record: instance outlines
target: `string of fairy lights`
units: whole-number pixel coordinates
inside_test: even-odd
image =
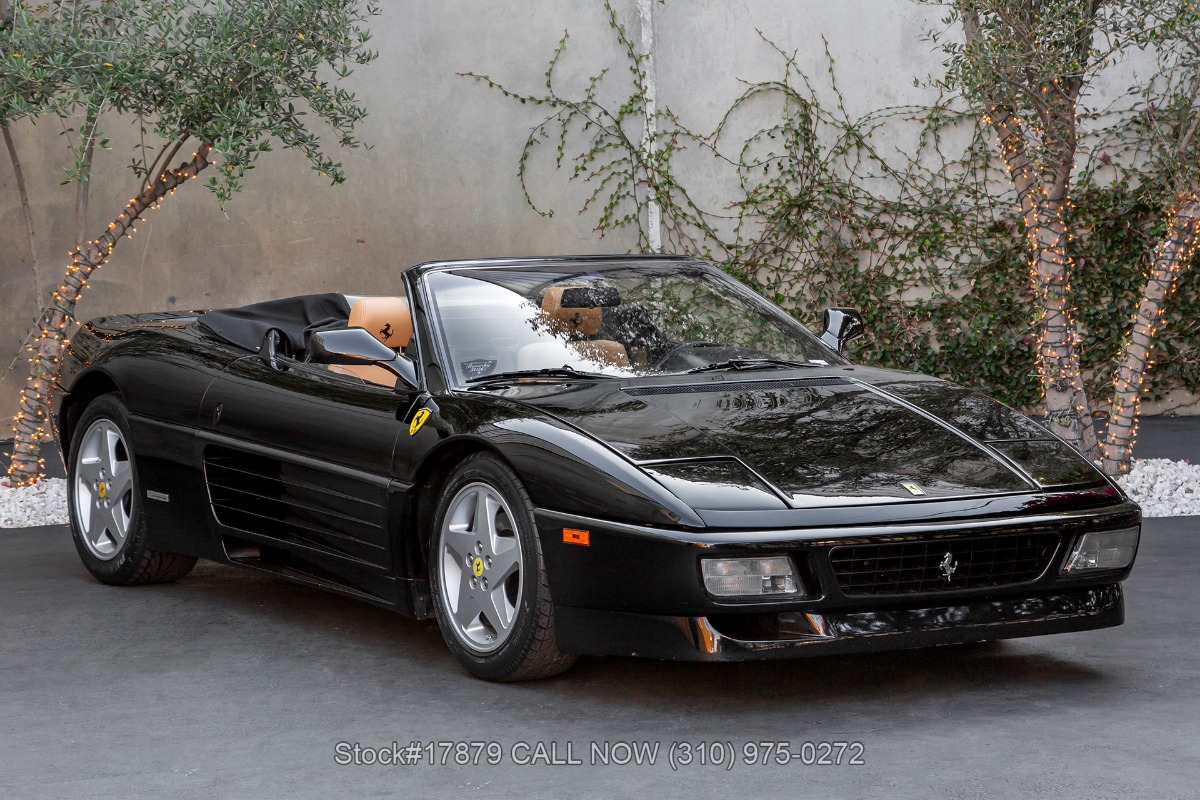
[[[1047,405],[1052,421],[1069,428],[1079,425],[1085,440],[1091,427],[1078,355],[1079,338],[1069,310],[1069,259],[1065,249],[1071,238],[1062,210],[1071,208],[1069,197],[1051,195],[1052,176],[1043,177],[1035,168],[1026,151],[1026,139],[1019,120],[1012,112],[993,110],[984,115],[983,120],[997,131],[997,141],[1001,156],[1018,193],[1025,221],[1031,285],[1039,300],[1039,318],[1036,322],[1041,332],[1037,363],[1040,384],[1046,393]],[[1040,141],[1045,141],[1042,132],[1035,126],[1033,134]],[[1061,406],[1071,409],[1064,415]]]
[[[1108,435],[1102,446],[1106,470],[1119,468],[1127,463],[1137,432],[1137,413],[1140,403],[1144,375],[1153,362],[1151,357],[1166,300],[1173,290],[1180,272],[1193,262],[1200,244],[1200,194],[1188,193],[1179,198],[1176,208],[1170,213],[1166,237],[1156,248],[1145,291],[1121,349],[1123,356],[1114,377],[1114,392],[1109,421],[1109,430],[1130,431],[1127,442],[1118,447],[1112,444],[1123,439]]]
[[[1165,305],[1181,270],[1190,265],[1200,246],[1200,194],[1184,194],[1169,215],[1167,235],[1155,251],[1142,298],[1120,350],[1122,355],[1113,379],[1114,390],[1105,438],[1098,442],[1093,428],[1079,357],[1081,337],[1070,313],[1070,261],[1066,251],[1072,237],[1063,212],[1075,208],[1068,194],[1052,195],[1055,173],[1049,169],[1046,175],[1037,174],[1025,148],[1027,143],[1018,120],[1011,112],[992,110],[983,119],[996,130],[1000,154],[1017,189],[1026,223],[1031,285],[1039,300],[1039,317],[1036,322],[1041,331],[1037,363],[1039,380],[1047,399],[1048,417],[1052,422],[1072,429],[1086,452],[1099,454],[1108,473],[1127,470],[1137,431],[1137,413],[1141,403],[1143,379],[1153,363],[1151,356]],[[1034,135],[1044,143],[1040,130],[1035,126]]]
[[[11,485],[27,486],[39,482],[45,475],[44,460],[39,457],[39,443],[46,437],[49,420],[49,393],[57,379],[65,346],[67,326],[73,318],[72,306],[80,300],[92,274],[107,263],[118,242],[136,233],[135,223],[148,211],[155,210],[184,183],[195,178],[210,164],[211,147],[203,143],[188,161],[175,168],[166,167],[138,197],[132,198],[120,214],[100,237],[71,252],[71,263],[63,280],[56,289],[41,319],[35,344],[28,347],[30,371],[20,396],[19,407],[12,429],[14,435],[13,456],[7,471]]]
[[[1108,426],[1102,441],[1097,441],[1080,359],[1082,338],[1070,312],[1072,262],[1067,252],[1073,236],[1066,222],[1074,208],[1069,191],[1074,162],[1078,94],[1083,77],[1073,74],[1030,87],[1037,114],[1023,131],[1023,120],[1003,101],[990,106],[982,119],[997,132],[999,150],[1019,196],[1026,229],[1031,288],[1039,301],[1038,377],[1045,396],[1049,422],[1068,428],[1085,453],[1102,461],[1105,472],[1115,474],[1128,470],[1137,432],[1137,417],[1144,392],[1143,379],[1153,363],[1152,354],[1165,306],[1180,272],[1191,265],[1200,243],[1200,195],[1192,188],[1180,193],[1169,215],[1166,235],[1154,251],[1138,307],[1121,344],[1119,360],[1113,376],[1113,398],[1108,408]],[[962,12],[968,49],[984,38],[977,11]],[[1042,155],[1042,174],[1035,173],[1030,152]],[[1095,19],[1080,20],[1089,31]],[[1090,43],[1090,34],[1079,41]],[[1039,44],[1033,31],[1032,44]]]

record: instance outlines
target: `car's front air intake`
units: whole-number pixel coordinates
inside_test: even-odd
[[[975,537],[834,547],[830,552],[830,560],[841,591],[846,595],[892,595],[996,587],[1033,581],[1043,574],[1057,551],[1061,536],[1056,531]]]

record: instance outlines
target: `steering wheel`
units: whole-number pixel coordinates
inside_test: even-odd
[[[659,369],[665,364],[677,353],[687,348],[703,346],[721,346],[721,344],[706,340],[691,340],[678,344],[671,348],[659,358],[655,362],[651,367],[653,369]]]

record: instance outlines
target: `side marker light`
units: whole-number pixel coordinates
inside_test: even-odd
[[[567,528],[563,528],[563,540],[565,543],[585,546],[590,546],[590,531],[586,530]]]

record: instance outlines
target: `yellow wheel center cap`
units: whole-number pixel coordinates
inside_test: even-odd
[[[100,482],[98,489],[99,497],[102,499],[106,498],[107,492],[107,484],[104,482]]]
[[[474,576],[478,577],[482,576],[484,569],[484,565],[482,559],[476,556],[472,566]]]

